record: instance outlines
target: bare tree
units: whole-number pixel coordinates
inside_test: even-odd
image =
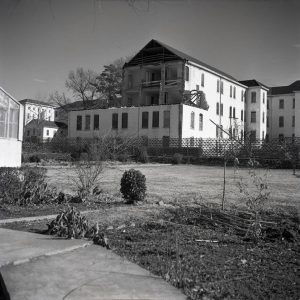
[[[76,71],[70,71],[68,77],[68,78],[65,83],[65,87],[66,86],[68,90],[72,92],[75,99],[81,101],[83,101],[84,106],[85,106],[87,101],[92,100],[96,100],[99,98],[99,94],[97,89],[95,88],[95,84],[97,76],[97,75],[94,71],[90,70],[85,70],[82,68],[77,68]]]
[[[73,101],[64,94],[66,93],[59,93],[58,91],[54,91],[56,92],[50,94],[49,97],[49,102],[53,104],[58,106],[59,107],[63,107],[67,104],[71,103]]]

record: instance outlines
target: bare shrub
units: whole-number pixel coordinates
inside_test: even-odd
[[[250,235],[252,237],[256,240],[261,239],[262,235],[261,214],[267,203],[269,199],[270,193],[268,185],[268,169],[262,176],[258,174],[256,167],[256,162],[250,159],[248,164],[249,166],[248,175],[248,179],[247,183],[241,176],[237,183],[239,190],[242,195],[242,199],[245,203],[248,208],[253,214],[253,223],[249,227],[246,236]]]

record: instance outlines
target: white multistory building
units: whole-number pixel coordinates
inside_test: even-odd
[[[294,136],[300,136],[300,119],[297,115],[300,110],[300,90],[298,81],[287,87],[270,88],[254,79],[239,81],[230,75],[156,40],[152,40],[123,66],[122,100],[121,107],[101,108],[93,101],[87,110],[76,106],[68,111],[68,137],[92,138],[108,134],[124,136],[135,136],[161,139],[163,144],[168,145],[170,139],[189,140],[191,144],[195,138],[225,138],[234,137],[242,140],[246,133],[252,140],[264,140],[268,138]],[[283,100],[284,108],[280,106]],[[266,107],[269,101],[269,109]]]
[[[274,87],[270,88],[270,91],[268,97],[267,132],[269,139],[275,139],[291,138],[300,137],[300,80],[299,80],[287,86],[282,86]]]
[[[152,39],[147,45],[132,58],[129,62],[124,65],[122,95],[122,106],[118,108],[75,110],[69,112],[68,125],[68,137],[78,137],[87,138],[99,136],[105,133],[114,133],[122,136],[143,136],[163,139],[167,145],[169,138],[185,139],[202,138],[213,138],[220,137],[227,138],[231,135],[241,139],[244,133],[245,93],[248,87],[231,76],[167,45]],[[224,133],[221,129],[222,127],[228,134]]]
[[[40,119],[50,121],[54,121],[55,115],[55,106],[51,104],[42,101],[30,99],[24,99],[19,102],[23,105],[24,109],[24,118],[23,116],[24,122],[24,126],[26,126],[31,120],[36,119]]]

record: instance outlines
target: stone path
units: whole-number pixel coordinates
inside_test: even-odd
[[[173,287],[159,277],[153,275],[148,271],[134,264],[106,249],[83,240],[64,240],[31,233],[14,231],[0,228],[0,272],[11,300],[54,300],[63,299],[73,300],[86,299],[133,299],[180,300],[187,299],[179,290]]]

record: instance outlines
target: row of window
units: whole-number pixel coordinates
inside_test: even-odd
[[[278,105],[279,109],[284,109],[285,107],[285,103],[284,99],[279,99]],[[293,98],[292,103],[292,109],[295,109],[295,98]],[[269,99],[267,102],[267,107],[269,110]]]
[[[190,127],[191,129],[195,129],[195,112],[191,112]],[[199,127],[199,131],[203,131],[203,114],[199,114],[199,124],[198,122]]]
[[[279,120],[278,118],[279,124],[278,122],[279,126],[279,127],[283,127],[285,126],[284,123],[284,116],[279,116]],[[295,127],[295,116],[292,116],[292,127]],[[268,123],[267,126],[269,125]]]
[[[159,111],[153,111],[152,114],[152,128],[159,128],[160,124]],[[170,128],[170,111],[166,110],[167,111],[163,111],[163,127],[166,128]],[[149,128],[149,112],[142,112],[142,123],[141,127],[144,129]],[[119,127],[119,114],[117,113],[113,113],[112,116],[112,129],[118,129]],[[121,116],[121,128],[123,129],[127,129],[128,127],[128,113],[122,113]],[[83,116],[79,115],[77,116],[76,125],[76,130],[79,131],[83,130]],[[85,115],[85,123],[84,130],[91,130],[91,116],[89,115]],[[93,130],[98,130],[100,129],[99,124],[99,114],[96,114],[92,117],[94,117],[93,128]]]

